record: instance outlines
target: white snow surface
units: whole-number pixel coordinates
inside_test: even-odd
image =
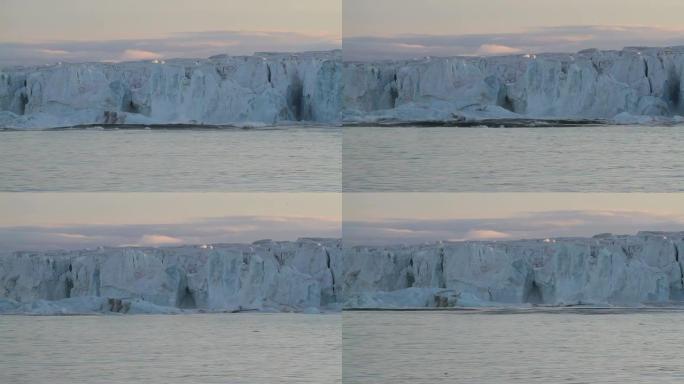
[[[574,54],[550,54],[483,57],[428,58],[404,61],[362,62],[345,63],[343,103],[345,120],[349,122],[396,121],[454,121],[488,119],[532,118],[539,119],[605,119],[611,121],[617,116],[616,123],[645,124],[668,122],[680,123],[684,110],[684,47],[663,48],[628,48],[618,51],[585,50]],[[660,117],[662,119],[646,119],[642,116]]]
[[[300,239],[293,242],[260,241],[252,244],[225,244],[160,248],[145,248],[129,247],[76,251],[32,252],[15,252],[0,256],[0,313],[67,314],[109,312],[128,313],[179,313],[185,311],[279,311],[312,312],[339,307],[336,283],[341,281],[341,241],[333,239]]]
[[[214,56],[208,59],[182,59],[111,63],[58,64],[45,66],[4,68],[0,70],[0,128],[44,128],[91,124],[197,124],[212,125],[275,124],[283,122],[303,121],[328,123],[339,120],[341,89],[341,51],[289,53],[262,53],[251,56]]]
[[[684,233],[642,232],[636,235],[598,235],[592,238],[570,238],[485,242],[481,241],[449,242],[419,245],[372,247],[360,246],[344,249],[344,291],[346,308],[468,307],[474,306],[585,305],[637,306],[646,305],[664,305],[684,303]]]

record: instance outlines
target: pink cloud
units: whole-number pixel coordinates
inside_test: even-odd
[[[508,46],[504,45],[494,44],[483,44],[478,48],[477,53],[479,55],[498,55],[515,54],[523,52],[521,49]]]
[[[126,49],[121,56],[121,60],[150,60],[162,58],[160,54],[151,51],[131,49]]]
[[[173,237],[164,235],[143,235],[140,240],[140,245],[146,245],[151,246],[162,245],[179,244],[183,243],[183,240],[178,238]]]
[[[65,55],[69,54],[69,52],[64,50],[50,49],[39,49],[38,52],[48,55]]]
[[[424,49],[429,48],[423,45],[417,44],[398,43],[393,45],[399,48],[410,49]]]
[[[466,235],[467,239],[476,240],[483,240],[490,239],[488,240],[510,238],[511,236],[510,234],[503,232],[496,231],[492,230],[472,230],[468,231]]]

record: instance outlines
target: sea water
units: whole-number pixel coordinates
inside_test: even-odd
[[[89,192],[102,191],[147,192],[221,191],[234,192],[256,191],[261,192],[339,192],[341,188],[341,129],[334,127],[280,127],[272,129],[150,129],[92,129],[0,132],[0,191],[68,191]]]
[[[308,315],[300,314],[248,314],[239,314],[70,316],[0,316],[0,383],[258,383],[339,383],[341,379],[341,316],[337,314]]]
[[[387,312],[345,312],[343,316],[343,383],[419,383],[519,384],[540,383],[684,383],[681,349],[684,344],[684,311],[561,311],[531,311],[523,313],[496,311],[490,313],[472,312]]]
[[[583,126],[577,127],[512,128],[405,127],[344,127],[342,151],[343,167],[343,190],[351,192],[528,192],[677,192],[684,190],[684,126],[656,127],[632,126]]]

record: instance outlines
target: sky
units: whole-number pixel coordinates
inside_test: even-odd
[[[0,251],[94,248],[100,246],[170,246],[184,244],[247,243],[262,239],[294,240],[300,237],[328,237],[339,238],[341,234],[341,199],[338,193],[0,193]]]
[[[406,244],[438,241],[541,239],[553,237],[586,237],[602,233],[635,234],[639,231],[657,230],[664,231],[684,231],[684,194],[599,193],[385,193],[345,193],[343,199],[343,237],[346,245]]]
[[[246,243],[262,239],[294,240],[300,237],[343,237],[346,245],[366,244],[419,243],[433,241],[540,239],[552,237],[592,236],[599,233],[632,234],[645,230],[684,231],[684,194],[601,193],[284,193],[0,193],[0,251],[92,248],[100,246],[165,246],[235,242]]]
[[[31,64],[64,61],[114,61],[180,57],[206,57],[217,54],[250,54],[261,51],[295,51],[335,49],[341,46],[341,2],[337,0],[147,0],[143,1],[135,0],[2,0],[0,14],[0,64]]]
[[[396,59],[428,56],[487,55],[551,52],[574,52],[586,48],[619,49],[625,46],[667,46],[684,44],[683,1],[678,0],[378,0],[198,0],[190,2],[182,0],[59,0],[2,0],[0,16],[0,65],[35,64],[61,62],[145,60],[178,57],[204,57],[225,53],[240,55],[261,51],[295,51],[335,49],[343,46],[345,60]]]
[[[345,60],[394,59],[433,56],[477,55],[482,56],[508,54],[552,52],[575,52],[586,48],[620,49],[626,46],[667,46],[684,44],[684,24],[680,21],[684,10],[684,3],[680,0],[572,0],[393,0],[344,0],[343,15],[343,47]]]

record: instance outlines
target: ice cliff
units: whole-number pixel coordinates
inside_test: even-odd
[[[363,62],[348,62],[344,67],[345,86],[343,96],[344,115],[347,122],[368,121],[455,121],[473,119],[553,118],[582,119],[606,119],[624,123],[646,123],[660,119],[682,121],[678,115],[684,115],[684,47],[666,48],[628,48],[618,51],[585,50],[574,54],[551,54],[480,57],[427,58],[407,61]],[[657,117],[652,119],[637,116]]]
[[[671,303],[684,303],[684,232],[674,233],[643,232],[630,236],[598,235],[592,238],[577,238],[484,242],[480,241],[450,242],[410,246],[367,247],[362,246],[347,248],[344,253],[344,290],[347,308],[381,308],[528,305],[533,304],[558,306],[586,304],[601,305],[661,305]]]
[[[609,305],[627,306],[684,304],[684,233],[644,232],[635,235],[598,235],[591,238],[566,238],[535,240],[442,242],[418,245],[364,246],[342,247],[341,239],[301,239],[294,242],[261,241],[256,243],[158,248],[103,248],[95,250],[42,252],[16,252],[0,255],[0,313],[60,314],[110,312],[127,313],[157,313],[242,311],[251,310],[317,312],[322,309],[357,308],[421,308],[440,307]]]
[[[341,281],[341,240],[327,239],[301,239],[294,242],[259,241],[253,244],[237,244],[159,248],[104,248],[95,250],[42,252],[15,252],[0,256],[0,313],[51,313],[134,312],[172,313],[182,311],[243,311],[247,310],[310,311],[336,307],[340,293],[338,287]]]
[[[341,56],[339,51],[289,54],[257,54],[253,56],[215,56],[208,59],[177,59],[165,61],[142,61],[138,62],[65,64],[31,67],[13,67],[0,70],[0,127],[40,128],[86,124],[207,124],[211,125],[255,123],[271,124],[290,121],[331,122],[339,120],[341,89]]]
[[[114,63],[59,64],[35,67],[13,67],[0,70],[0,127],[19,128],[40,128],[86,124],[274,124],[286,122],[351,123],[442,121],[448,123],[494,119],[602,119],[622,123],[684,122],[684,47],[664,48],[628,48],[618,51],[585,50],[574,54],[551,54],[479,57],[427,58],[407,61],[343,62],[340,51],[287,54],[259,54],[239,57],[222,55],[200,60],[184,59]]]

